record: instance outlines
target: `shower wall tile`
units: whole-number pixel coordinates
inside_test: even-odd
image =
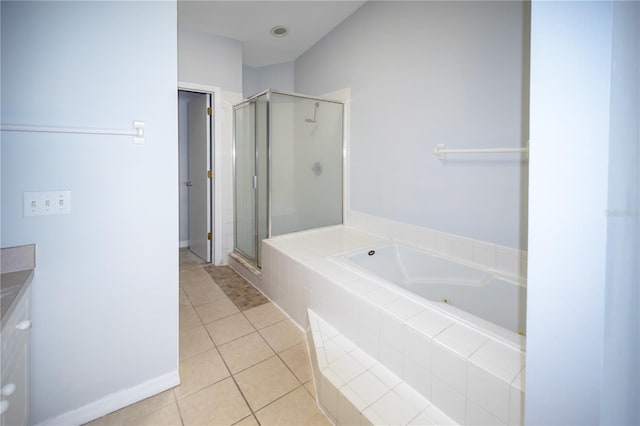
[[[477,241],[473,241],[472,246],[472,251],[471,258],[474,264],[475,263],[491,269],[496,269],[496,246],[493,244]]]
[[[338,420],[337,424],[344,425],[358,425],[360,422],[360,410],[355,407],[346,396],[339,392],[338,399]]]
[[[467,400],[466,405],[466,420],[467,424],[477,426],[500,426],[506,424],[498,419],[489,412],[485,410],[478,405],[473,402],[474,401]]]
[[[525,387],[526,368],[523,368],[516,378],[511,382],[511,385],[513,389],[524,393]]]
[[[368,300],[375,306],[379,306],[384,307],[391,304],[400,298],[400,295],[394,292],[383,287],[380,288],[364,295],[364,299]]]
[[[506,383],[511,384],[520,373],[524,367],[525,361],[524,354],[498,342],[490,340],[469,358],[470,362],[493,374],[498,377]]]
[[[441,254],[447,256],[454,256],[454,249],[455,241],[453,237],[449,234],[444,233],[440,232],[436,232],[435,235],[436,251]]]
[[[401,319],[403,322],[409,318],[414,316],[426,310],[424,305],[416,302],[410,299],[400,297],[391,303],[385,306],[385,310],[395,317]]]
[[[430,371],[431,367],[432,350],[433,344],[430,338],[421,333],[418,332],[411,327],[404,325],[402,332],[402,344],[403,358],[414,362],[420,366]]]
[[[390,222],[388,229],[389,236],[386,236],[396,242],[414,247],[418,245],[418,231],[419,227],[412,225],[408,224],[404,224],[397,222]]]
[[[461,237],[456,238],[452,238],[453,244],[453,256],[460,259],[469,260],[473,259],[473,240]]]
[[[360,348],[361,348],[368,354],[378,361],[380,360],[380,340],[378,332],[365,329],[361,328],[359,331],[357,343]]]
[[[421,395],[405,383],[401,383],[392,390],[415,409],[421,412],[432,404]]]
[[[497,247],[496,252],[496,267],[499,271],[503,272],[508,275],[514,277],[519,277],[521,273],[521,266],[522,260],[521,251],[513,249],[504,247]]]
[[[403,355],[403,370],[402,379],[410,386],[411,386],[423,395],[426,399],[431,399],[431,373],[430,369],[423,366],[416,362],[412,359],[407,357],[406,351]]]
[[[387,346],[392,347],[399,350],[402,346],[402,333],[403,323],[399,321],[395,318],[384,313],[381,316],[381,332],[380,330],[381,343],[383,347]]]
[[[510,391],[510,402],[509,425],[524,425],[524,394],[523,392],[512,387]]]
[[[400,352],[401,346],[394,346],[384,342],[385,341],[381,341],[380,348],[380,362],[386,367],[399,377],[402,377],[402,352]]]
[[[490,413],[497,418],[503,423],[508,423],[509,419],[510,403],[510,385],[488,372],[469,362],[467,374],[467,389],[466,391],[467,399],[472,401],[480,407]]]
[[[526,279],[528,275],[528,253],[526,252],[521,252],[520,268],[520,272],[519,276],[524,279],[523,281],[526,286]]]
[[[417,233],[418,238],[418,242],[417,246],[421,249],[429,251],[436,251],[436,232],[432,230],[425,228],[418,228]]]
[[[358,300],[357,308],[360,322],[360,326],[364,329],[377,332],[381,329],[381,315],[380,311],[376,306],[365,299]]]
[[[436,376],[433,376],[432,381],[432,398],[431,400],[435,406],[445,413],[458,424],[462,425],[466,424],[466,400],[463,394],[457,391]]]
[[[451,320],[430,310],[426,310],[408,319],[407,324],[423,334],[432,338],[438,335],[455,323]]]
[[[466,359],[434,341],[432,352],[432,375],[436,377],[458,392],[464,394],[466,391],[467,380],[466,363]]]
[[[469,357],[488,341],[488,339],[485,335],[478,332],[465,325],[458,323],[456,323],[435,337],[434,341],[446,347],[465,359]]]

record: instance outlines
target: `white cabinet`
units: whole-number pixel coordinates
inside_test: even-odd
[[[31,327],[30,316],[31,292],[30,285],[16,302],[15,308],[7,320],[3,321],[1,335],[2,348],[1,355],[2,360],[0,390],[1,410],[0,425],[5,426],[19,426],[26,425],[28,420],[29,406],[29,331]]]

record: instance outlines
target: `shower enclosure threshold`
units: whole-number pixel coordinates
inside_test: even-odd
[[[259,289],[262,285],[262,271],[257,267],[244,258],[243,256],[235,252],[231,252],[229,255],[229,266],[244,278]]]

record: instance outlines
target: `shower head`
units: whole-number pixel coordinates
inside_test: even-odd
[[[319,107],[319,102],[315,102],[314,106],[314,110],[313,119],[311,118],[307,118],[306,117],[305,122],[310,123],[316,123],[317,113],[317,111]]]

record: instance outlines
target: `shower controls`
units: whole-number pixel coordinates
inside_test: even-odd
[[[322,174],[323,168],[322,170],[322,166],[319,162],[315,162],[312,167],[311,169],[315,176],[319,176]]]

